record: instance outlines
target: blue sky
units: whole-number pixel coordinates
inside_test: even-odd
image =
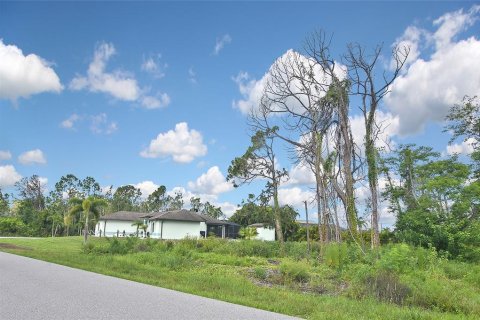
[[[101,2],[58,2],[20,3],[0,2],[0,151],[0,189],[13,193],[13,182],[36,173],[43,178],[50,190],[63,174],[73,173],[80,178],[92,175],[102,186],[135,184],[147,194],[158,185],[165,185],[169,191],[179,187],[189,196],[194,194],[222,206],[228,214],[252,191],[258,191],[258,185],[234,190],[223,180],[230,161],[244,152],[249,140],[245,114],[239,106],[255,104],[255,92],[272,63],[290,49],[301,50],[305,36],[319,28],[333,34],[332,51],[339,60],[348,42],[358,42],[368,48],[383,43],[385,49],[384,64],[388,68],[390,46],[397,42],[412,46],[411,60],[382,109],[385,120],[392,123],[385,134],[394,144],[410,142],[431,146],[447,155],[448,135],[441,133],[441,121],[452,102],[459,102],[464,95],[480,94],[479,7],[473,2],[260,2],[178,2]],[[311,179],[284,155],[285,147],[279,146],[282,165],[292,172],[292,182],[282,187],[283,202],[298,206],[311,196]],[[470,148],[459,141],[455,151],[468,154]],[[351,120],[358,124],[360,120],[355,109]],[[392,218],[386,212],[383,222],[391,224]]]

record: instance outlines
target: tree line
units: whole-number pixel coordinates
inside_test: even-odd
[[[232,160],[227,177],[236,187],[257,180],[267,182],[258,198],[260,202],[268,202],[272,207],[277,239],[283,243],[282,217],[278,199],[278,189],[289,178],[286,169],[279,167],[277,153],[286,146],[290,152],[292,162],[308,167],[315,178],[314,186],[318,217],[317,235],[322,247],[330,242],[353,241],[363,248],[365,240],[363,229],[366,224],[369,229],[368,241],[374,249],[380,245],[379,215],[381,202],[388,201],[390,211],[397,219],[395,228],[397,240],[436,248],[457,254],[462,246],[472,246],[478,240],[480,191],[479,186],[479,105],[477,97],[466,97],[463,102],[452,107],[445,130],[453,133],[451,142],[460,137],[472,143],[474,151],[465,164],[456,155],[439,160],[440,154],[427,147],[408,145],[391,148],[380,147],[380,136],[388,124],[378,121],[378,113],[383,99],[390,91],[391,85],[401,72],[409,53],[409,47],[394,47],[391,52],[391,70],[385,70],[382,60],[382,45],[369,51],[357,43],[348,44],[345,53],[337,58],[332,55],[331,39],[321,32],[316,32],[306,39],[303,51],[291,50],[275,61],[266,75],[263,92],[257,105],[253,105],[247,118],[251,132],[251,143],[244,154]],[[351,119],[354,109],[358,109],[363,117],[365,130],[362,144],[358,145],[353,137]],[[357,189],[366,184],[369,190],[368,200],[363,204],[358,202]],[[379,181],[387,181],[385,188],[379,188]],[[342,221],[346,223],[347,234],[341,229]],[[361,216],[360,208],[366,212]]]

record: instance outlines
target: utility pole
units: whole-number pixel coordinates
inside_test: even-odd
[[[309,223],[308,214],[307,201],[304,201],[305,206],[306,220],[306,228],[307,246],[307,254],[309,258],[310,256],[310,245],[309,228]]]

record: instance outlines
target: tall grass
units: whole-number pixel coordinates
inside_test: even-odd
[[[165,241],[132,238],[120,239],[93,238],[87,245],[82,246],[80,238],[34,239],[1,239],[0,242],[15,244],[17,248],[0,247],[0,249],[32,257],[106,274],[273,311],[309,318],[343,319],[360,318],[384,319],[389,318],[403,319],[422,318],[480,318],[480,266],[463,262],[451,261],[437,255],[434,249],[415,248],[404,244],[387,245],[378,250],[362,253],[358,247],[347,244],[333,244],[324,248],[322,256],[318,244],[313,245],[310,256],[306,250],[306,243],[296,242],[286,243],[284,254],[280,250],[278,243],[255,241],[231,241],[215,238],[202,240],[188,239],[177,241]]]

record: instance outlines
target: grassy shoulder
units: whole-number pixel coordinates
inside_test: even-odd
[[[285,255],[280,255],[278,244],[253,241],[228,242],[219,239],[168,241],[129,239],[91,239],[89,245],[83,247],[81,237],[63,238],[19,239],[0,239],[0,250],[95,272],[276,312],[312,319],[472,319],[480,317],[480,266],[442,259],[432,250],[414,248],[404,245],[385,246],[378,252],[360,253],[357,248],[344,245],[333,245],[327,248],[320,260],[316,258],[306,259],[305,244],[288,242]],[[318,247],[312,255],[318,257]]]

